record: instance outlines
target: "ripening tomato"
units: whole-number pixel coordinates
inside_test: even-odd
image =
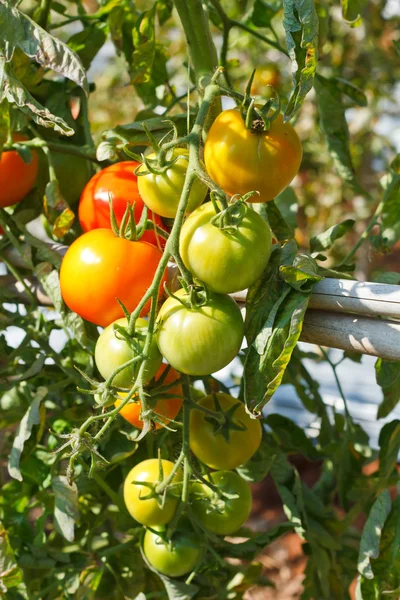
[[[181,196],[186,175],[189,151],[184,148],[174,148],[166,158],[173,161],[175,157],[180,156],[166,171],[159,174],[149,172],[148,174],[138,176],[138,187],[140,195],[147,206],[155,213],[163,217],[174,218],[176,214]],[[193,184],[190,193],[187,209],[187,213],[191,212],[203,202],[207,193],[207,187],[200,179],[196,179]],[[155,159],[156,155],[153,153],[146,157],[150,160]],[[138,172],[146,171],[146,166],[142,165]]]
[[[26,164],[16,150],[5,151],[1,154],[0,163],[0,207],[5,207],[10,206],[19,202],[24,198],[33,187],[38,173],[38,154],[32,149],[32,159],[30,163]],[[30,139],[26,136],[19,133],[15,133],[11,136],[14,142],[22,142]]]
[[[270,64],[262,68],[258,68],[256,71],[251,88],[251,95],[262,95],[265,91],[265,87],[269,85],[275,88],[279,88],[281,81],[281,77],[279,69],[275,64]]]
[[[184,263],[194,276],[202,281],[213,291],[226,294],[244,290],[260,277],[268,262],[271,250],[271,231],[268,225],[260,215],[243,203],[240,208],[245,214],[240,223],[235,227],[223,229],[211,223],[211,219],[217,214],[212,202],[207,202],[194,211],[187,219],[183,226],[180,236],[180,253]]]
[[[174,578],[184,576],[192,571],[200,560],[203,551],[200,544],[200,540],[198,536],[192,532],[187,532],[177,529],[174,533],[171,540],[167,541],[165,537],[165,530],[162,528],[152,527],[153,530],[157,530],[158,534],[148,529],[144,537],[143,547],[146,558],[152,567],[164,575]]]
[[[96,344],[95,351],[95,360],[97,368],[104,379],[108,379],[115,369],[136,356],[142,354],[148,330],[148,322],[142,318],[136,319],[134,336],[127,340],[122,334],[115,330],[114,325],[118,325],[125,328],[129,325],[126,318],[122,318],[107,326],[99,337]],[[146,383],[152,379],[161,365],[162,361],[162,357],[158,349],[155,339],[153,338],[148,355],[148,359],[146,363],[144,376]],[[115,376],[112,383],[114,386],[127,388],[131,386],[136,379],[141,364],[137,362],[125,368]]]
[[[191,504],[193,511],[204,527],[215,534],[224,536],[232,534],[236,531],[243,525],[250,515],[252,503],[252,497],[250,487],[236,472],[227,470],[211,472],[206,478],[208,480],[217,487],[222,497],[205,484],[198,481],[192,484],[191,489]]]
[[[147,485],[140,485],[140,482],[158,485],[159,479],[159,459],[148,459],[141,462],[131,469],[124,482],[124,501],[129,512],[134,519],[143,525],[147,525],[151,526],[168,524],[171,521],[175,513],[179,499],[179,492],[173,495],[172,492],[167,490],[167,496],[162,507],[159,506],[159,500],[156,496],[149,498],[142,498],[148,495],[151,491]],[[163,478],[166,479],[174,467],[174,463],[167,460],[162,460]],[[172,482],[176,484],[182,481],[183,474],[181,468],[177,472],[174,476]]]
[[[122,302],[129,311],[134,310],[151,284],[162,255],[161,251],[153,245],[142,241],[134,242],[118,237],[109,229],[96,229],[82,235],[72,243],[63,259],[60,274],[60,285],[63,298],[68,307],[86,320],[105,327],[124,315],[117,298]],[[142,311],[142,315],[146,314],[150,308],[150,300]],[[166,272],[162,278],[166,282]]]
[[[203,412],[193,409],[190,416],[190,446],[192,451],[201,462],[214,469],[234,469],[248,461],[257,450],[261,443],[262,431],[260,420],[252,419],[247,413],[243,403],[229,395],[222,392],[206,396],[198,400],[198,404],[208,409],[217,411],[219,405],[224,413],[238,405],[231,418],[238,429],[233,428],[228,430],[218,422],[213,420]]]
[[[158,316],[157,339],[158,346],[162,354],[171,365],[180,372],[191,375],[208,375],[221,369],[234,359],[240,349],[244,333],[244,326],[241,312],[234,300],[228,296],[210,292],[208,301],[204,306],[191,308],[183,305],[179,300],[172,297],[168,298],[161,308]],[[174,294],[186,303],[190,302],[190,297],[182,288]]]
[[[78,211],[79,221],[84,232],[100,228],[111,228],[110,217],[109,197],[112,197],[114,211],[118,226],[120,224],[128,203],[135,204],[134,215],[137,224],[140,219],[144,206],[138,191],[137,176],[133,173],[139,163],[132,161],[122,161],[101,170],[92,177],[83,190],[80,200]],[[149,230],[144,233],[141,240],[163,247],[166,241],[160,236],[156,235],[154,231]],[[149,210],[148,219],[153,221],[160,227],[165,229],[160,218]]]
[[[174,369],[170,368],[163,381],[159,386],[158,382],[168,365],[162,364],[156,376],[153,384],[145,389],[145,393],[149,394],[148,403],[166,424],[167,424],[178,415],[182,405],[183,393],[181,385],[177,384],[164,390],[162,388],[170,385],[179,379],[179,375]],[[141,404],[140,400],[136,396],[129,403],[122,408],[119,414],[135,427],[141,429],[143,428],[143,422],[140,418]],[[163,426],[159,423],[154,423],[157,430]],[[115,403],[116,408],[122,402],[119,398]],[[127,394],[121,393],[119,395],[122,399]]]
[[[302,147],[299,137],[290,123],[284,123],[282,115],[278,115],[272,122],[268,132],[260,131],[253,132],[246,129],[242,116],[238,109],[230,109],[219,114],[211,127],[206,140],[204,154],[207,171],[213,180],[228,194],[232,196],[236,194],[244,195],[248,192],[255,190],[259,192],[259,196],[255,195],[250,198],[249,202],[264,202],[272,200],[286,188],[298,172],[302,157]]]

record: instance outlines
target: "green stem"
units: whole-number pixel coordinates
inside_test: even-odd
[[[182,385],[184,393],[183,408],[183,431],[182,452],[184,456],[184,474],[181,500],[183,504],[187,503],[189,498],[189,485],[191,472],[190,457],[190,419],[191,401],[190,380],[188,376],[184,375],[182,378]]]
[[[22,284],[31,302],[31,304],[35,309],[37,306],[37,299],[27,285],[23,278],[18,272],[16,268],[5,258],[4,254],[0,254],[1,261],[5,264],[8,270],[15,278],[18,281]]]
[[[49,18],[52,1],[53,0],[41,0],[40,9],[40,15],[38,20],[38,24],[44,29],[47,29],[48,21]]]
[[[351,416],[349,410],[348,411],[347,401],[342,388],[337,372],[337,365],[331,361],[327,352],[320,346],[320,349],[325,358],[331,367],[333,372],[336,383],[341,397],[343,401],[346,415],[348,421],[351,422]]]
[[[47,147],[51,151],[78,156],[79,156],[93,162],[100,164],[95,155],[95,153],[92,149],[88,149],[84,147],[69,144],[65,144],[58,142],[53,142],[36,138],[31,140],[19,143],[19,145],[23,144],[24,146],[36,148],[42,148]],[[4,147],[4,151],[16,148],[14,144],[7,143]]]
[[[184,459],[184,455],[183,450],[182,450],[176,462],[175,463],[173,468],[167,478],[163,480],[160,484],[156,486],[155,491],[157,494],[161,494],[164,490],[172,481],[174,477],[179,469],[181,464]]]
[[[187,39],[191,61],[196,75],[196,79],[200,87],[203,88],[208,84],[215,69],[218,65],[218,59],[216,49],[212,39],[209,23],[205,12],[203,6],[202,0],[174,0],[174,4],[182,24]]]
[[[227,83],[231,88],[231,83],[227,68],[227,57],[229,45],[229,37],[231,29],[233,25],[232,22],[223,9],[219,0],[211,0],[211,3],[214,7],[218,13],[221,19],[223,27],[223,38],[220,56],[220,63],[224,70],[224,75]]]

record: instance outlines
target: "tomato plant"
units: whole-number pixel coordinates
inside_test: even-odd
[[[116,236],[110,229],[96,229],[81,236],[70,246],[63,260],[60,272],[60,283],[63,299],[70,309],[89,321],[105,327],[123,315],[122,309],[118,302],[117,297],[129,310],[133,310],[137,306],[152,280],[161,257],[161,252],[154,246],[145,242],[133,242]],[[150,307],[148,302],[141,313],[146,314]]]
[[[31,151],[30,162],[25,162],[16,150],[10,150],[2,153],[0,160],[0,207],[8,207],[21,201],[33,187],[38,173],[38,156],[35,150]],[[23,134],[13,132],[12,136],[13,142],[20,143],[28,140],[29,138]]]
[[[222,112],[215,120],[208,134],[204,151],[204,157],[207,169],[213,180],[220,185],[225,192],[232,196],[236,194],[243,195],[253,190],[259,192],[259,196],[255,195],[250,199],[254,202],[264,202],[271,201],[287,187],[299,171],[302,157],[302,146],[297,133],[290,123],[285,123],[282,115],[278,115],[271,123],[268,131],[246,129],[245,123],[239,109],[230,109]]]
[[[180,238],[180,253],[187,268],[213,291],[226,294],[246,289],[261,275],[268,262],[271,249],[271,232],[267,223],[254,211],[249,209],[243,204],[231,208],[238,212],[235,215],[230,208],[218,224],[212,221],[216,218],[216,211],[213,203],[209,202],[200,207],[190,215],[184,224]]]
[[[160,309],[158,317],[157,340],[158,346],[162,354],[173,367],[183,373],[194,375],[205,375],[210,374],[221,369],[234,359],[240,349],[244,333],[243,320],[239,309],[233,300],[228,296],[210,293],[206,303],[200,306],[183,305],[181,301],[190,303],[190,297],[183,289],[177,291],[175,297],[168,298]]]
[[[146,164],[141,165],[138,170],[138,187],[139,193],[146,205],[155,213],[163,217],[171,218],[175,217],[182,192],[186,175],[188,156],[188,150],[184,148],[175,148],[166,158],[167,164],[159,169],[155,166],[153,172],[148,170]],[[197,179],[194,182],[190,191],[187,207],[187,213],[191,212],[199,206],[204,200],[207,193],[207,187],[201,180]],[[157,161],[156,154],[152,153],[146,157],[147,165]]]
[[[222,421],[214,420],[199,409],[192,409],[190,424],[190,446],[192,451],[201,462],[214,469],[234,469],[245,463],[254,455],[261,443],[262,430],[260,421],[252,418],[247,414],[243,403],[225,393],[216,393],[201,398],[197,404],[201,407],[211,410],[220,411],[225,417]]]
[[[169,577],[180,577],[191,572],[195,567],[201,558],[202,550],[199,544],[200,540],[195,534],[182,533],[177,531],[170,542],[165,539],[166,532],[159,527],[158,531],[147,530],[145,534],[143,547],[145,555],[151,566],[161,573]]]
[[[181,409],[183,394],[182,387],[178,384],[179,375],[174,369],[169,368],[162,383],[159,382],[160,378],[164,373],[168,365],[162,364],[152,384],[147,387],[145,392],[149,394],[149,404],[163,423],[168,425],[177,416]],[[143,422],[140,418],[142,406],[139,397],[134,397],[132,401],[122,407],[119,413],[123,418],[136,428],[143,429]],[[159,429],[164,426],[157,420],[154,424],[155,429]],[[121,404],[121,399],[117,399],[115,403],[117,407]],[[127,395],[120,392],[119,396],[123,398]]]
[[[104,379],[108,379],[115,369],[121,366],[126,362],[142,354],[148,329],[148,322],[142,318],[136,319],[134,336],[130,336],[127,332],[128,322],[126,318],[122,318],[107,326],[97,340],[95,351],[95,359],[97,368]],[[156,373],[161,365],[162,357],[158,350],[156,343],[154,339],[148,353],[148,359],[146,363],[144,379],[146,383],[151,380]],[[121,371],[113,378],[113,385],[126,388],[130,387],[135,380],[139,371],[138,363],[134,363]],[[126,330],[121,332],[120,328]]]
[[[327,600],[397,597],[400,588],[398,464],[400,441],[396,412],[400,394],[398,285],[400,160],[395,111],[400,73],[394,2],[342,2],[340,9],[322,1],[202,0],[91,1],[43,0],[36,2],[0,2],[0,228],[0,412],[2,472],[0,490],[0,595],[10,600],[94,600],[146,598],[177,600],[264,598],[272,580],[279,596]],[[297,576],[290,579],[284,546],[290,542]],[[378,354],[373,373],[370,356],[362,361],[358,350]],[[264,560],[273,541],[275,561]],[[257,499],[252,508],[250,486]]]
[[[139,222],[144,206],[138,191],[137,177],[134,172],[138,165],[136,161],[122,161],[101,170],[93,176],[84,188],[80,198],[78,214],[80,223],[84,233],[99,228],[111,228],[109,200],[111,196],[113,210],[116,218],[117,224],[120,225],[128,203],[134,206],[135,221]],[[164,244],[163,238],[151,230],[144,232],[141,239],[156,245]],[[163,229],[161,218],[149,211],[148,218]]]
[[[153,486],[160,482],[160,467],[158,459],[148,459],[137,464],[131,469],[125,479],[124,486],[124,498],[125,504],[131,516],[137,521],[142,524],[151,526],[162,525],[169,523],[173,517],[177,507],[179,496],[170,494],[163,502],[161,507],[153,488],[148,486]],[[161,460],[163,476],[166,477],[171,473],[174,467],[174,463],[166,460]],[[182,473],[179,469],[173,477],[174,483],[178,484],[182,478]]]
[[[250,515],[252,504],[252,497],[249,485],[234,471],[215,471],[206,478],[216,487],[215,491],[205,483],[195,482],[191,487],[192,507],[195,514],[205,528],[213,533],[224,536],[233,534],[243,525]]]

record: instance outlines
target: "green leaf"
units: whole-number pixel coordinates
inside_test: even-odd
[[[54,494],[54,520],[56,529],[67,541],[72,542],[74,539],[74,532],[75,522],[79,520],[78,499],[78,491],[75,483],[69,484],[65,476],[57,476],[52,478],[52,487]]]
[[[395,600],[399,599],[400,581],[400,497],[398,494],[392,504],[389,516],[385,520],[380,538],[379,550],[375,550],[376,558],[371,557],[371,568],[373,576],[371,579],[366,576],[361,577],[361,584],[360,586],[363,600],[388,598]],[[367,575],[372,573],[367,570]],[[380,526],[378,523],[378,530]]]
[[[364,92],[358,87],[352,83],[340,77],[336,77],[332,79],[335,80],[340,90],[348,97],[358,106],[365,107],[368,105],[368,100]]]
[[[95,57],[106,41],[107,37],[104,24],[97,24],[97,23],[89,26],[69,38],[67,42],[68,46],[75,52],[80,59],[84,68],[88,70],[92,62]]]
[[[390,168],[389,176],[387,179],[385,192],[382,201],[383,205],[380,217],[381,230],[380,232],[381,244],[377,247],[382,251],[389,251],[400,239],[400,155],[397,155]]]
[[[399,285],[400,283],[400,273],[391,271],[387,271],[389,272],[384,272],[380,273],[373,278],[374,283],[375,282],[382,283],[393,285]]]
[[[350,138],[349,131],[345,115],[345,108],[343,104],[341,93],[337,84],[334,80],[317,75],[315,82],[315,88],[321,129],[326,137],[328,148],[339,176],[356,190],[362,191],[356,179],[353,163],[350,150]]]
[[[358,569],[359,573],[369,579],[373,579],[374,575],[371,566],[370,558],[377,558],[379,555],[379,548],[381,537],[383,527],[390,512],[392,503],[390,495],[388,490],[384,490],[378,497],[374,503],[371,509],[364,527],[361,538],[360,545],[358,563]]]
[[[276,438],[277,438],[285,453],[295,452],[303,455],[312,460],[316,460],[321,459],[321,456],[311,441],[306,435],[303,429],[298,426],[288,418],[278,414],[271,414],[266,417],[264,421],[272,430]]]
[[[362,9],[366,6],[368,0],[341,0],[342,8],[342,14],[344,19],[353,27],[356,27],[362,24],[361,13]]]
[[[171,16],[173,8],[173,0],[157,0],[156,5],[157,3],[157,12],[160,25],[163,25]]]
[[[327,230],[320,234],[310,239],[310,249],[312,253],[327,250],[331,248],[335,241],[343,237],[349,231],[354,227],[355,221],[351,219],[348,219],[338,224],[331,227]]]
[[[284,12],[284,18],[283,23],[286,34],[286,45],[292,62],[293,84],[293,89],[284,117],[286,121],[290,120],[296,113],[302,104],[306,95],[312,89],[317,64],[318,54],[318,18],[315,7],[314,0],[283,0]]]
[[[71,228],[75,219],[75,215],[62,195],[60,191],[60,188],[58,180],[53,180],[48,182],[45,188],[44,205],[44,211],[47,219],[52,226],[52,234],[57,238],[62,238]]]
[[[400,448],[400,420],[395,420],[386,424],[382,429],[379,436],[379,444],[380,448],[379,459],[380,463],[379,472],[380,477],[385,481],[389,479],[395,469],[396,466]]]
[[[286,283],[296,290],[305,293],[310,293],[315,284],[324,278],[318,274],[319,268],[315,260],[310,256],[306,254],[298,254],[295,258],[292,265],[282,265],[280,268],[280,274]]]
[[[80,345],[87,349],[88,346],[87,333],[85,323],[82,318],[75,313],[69,311],[62,299],[59,280],[59,275],[57,270],[53,269],[49,263],[43,262],[38,265],[35,270],[35,274],[41,283],[46,293],[50,297],[55,308],[60,314],[67,327],[71,329]]]
[[[383,418],[389,415],[391,411],[395,408],[400,400],[400,362],[396,361],[389,361],[378,358],[375,364],[376,380],[378,384],[382,389],[383,395],[383,401],[379,404],[377,415],[378,419]]]
[[[268,435],[264,434],[260,445],[257,451],[249,461],[243,465],[239,466],[237,470],[241,477],[247,481],[254,483],[263,481],[268,474],[276,457],[278,452],[276,448],[275,444],[270,444]]]
[[[6,66],[4,70],[2,68],[2,61],[0,57],[0,73],[3,70],[3,84],[0,99],[2,100],[6,99],[11,104],[13,104],[36,123],[46,128],[50,128],[64,135],[73,135],[74,131],[63,119],[51,113],[48,109],[44,107],[36,100],[13,74],[10,68]]]
[[[276,202],[273,200],[268,202],[257,205],[257,210],[268,222],[275,237],[281,242],[294,237],[294,230],[288,223],[284,217],[278,206],[281,202],[280,201]]]
[[[2,593],[7,594],[8,590],[23,583],[23,571],[18,565],[16,560],[14,551],[10,543],[8,534],[4,527],[2,522],[0,520],[0,596],[4,597]]]
[[[3,55],[6,61],[11,61],[15,49],[19,48],[28,56],[35,59],[42,66],[53,70],[76,83],[88,93],[88,84],[85,71],[77,55],[64,43],[47,32],[25,14],[2,1],[0,5],[0,39],[4,41]]]
[[[292,231],[292,237],[294,231],[297,226],[298,199],[294,190],[291,186],[289,186],[275,198],[274,202],[283,219]]]
[[[20,481],[22,481],[22,477],[20,469],[20,461],[25,443],[30,437],[34,426],[40,424],[40,406],[42,401],[48,393],[47,389],[43,387],[39,387],[27,411],[21,421],[15,436],[10,454],[8,465],[8,471],[11,477]]]
[[[257,27],[270,27],[270,23],[273,18],[282,7],[282,0],[255,0],[250,18],[252,23]]]

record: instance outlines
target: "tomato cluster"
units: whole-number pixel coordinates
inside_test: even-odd
[[[204,175],[191,180],[188,171],[189,150],[177,146],[146,155],[142,163],[127,160],[104,168],[89,180],[82,178],[78,215],[83,234],[72,243],[63,259],[60,274],[61,295],[69,308],[88,321],[104,328],[95,346],[95,364],[104,380],[94,399],[104,407],[114,405],[125,420],[139,430],[151,422],[153,430],[174,427],[184,401],[189,412],[184,424],[187,437],[184,474],[180,462],[151,458],[133,466],[124,483],[124,499],[131,517],[147,528],[143,541],[143,551],[150,565],[161,573],[175,578],[186,574],[201,565],[206,544],[199,543],[199,533],[224,536],[235,533],[246,521],[251,511],[251,494],[249,486],[234,470],[251,458],[260,446],[262,432],[261,423],[248,415],[242,402],[225,393],[203,394],[192,388],[192,398],[185,398],[182,377],[204,378],[228,365],[239,353],[245,333],[241,311],[229,294],[246,289],[260,277],[269,260],[272,238],[269,226],[250,204],[271,200],[287,186],[297,172],[301,158],[301,144],[293,128],[277,115],[267,131],[247,130],[239,109],[222,112],[210,128],[204,147],[204,163],[197,162],[220,187],[218,194],[206,203],[207,189]],[[7,206],[21,200],[36,182],[39,158],[33,150],[31,162],[26,164],[15,150],[3,153],[0,164],[0,184],[7,170],[8,185],[0,186],[0,206]],[[167,228],[162,219],[183,219],[183,211],[186,218],[169,250],[184,263],[182,288],[169,295],[156,314],[154,302],[161,300],[167,278],[163,253]],[[186,208],[179,209],[181,197],[187,197]],[[228,203],[220,196],[221,190],[232,199]],[[16,134],[14,142],[27,139]],[[152,306],[151,319],[145,319]],[[141,413],[145,401],[146,415]]]

